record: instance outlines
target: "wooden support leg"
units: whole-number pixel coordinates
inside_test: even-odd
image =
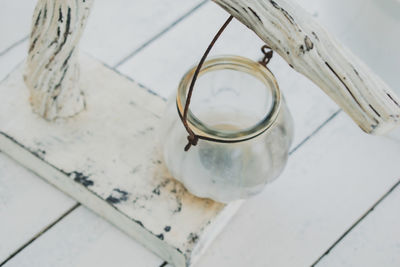
[[[83,90],[78,86],[79,74],[79,65],[77,61],[77,47],[88,17],[93,0],[39,0],[34,13],[32,25],[32,30],[30,38],[29,52],[24,79],[30,91],[30,101],[34,112],[35,112],[47,120],[53,120],[59,118],[64,118],[74,116],[85,108],[85,102]]]
[[[375,74],[360,60],[344,47],[342,46],[306,12],[292,0],[212,0],[234,16],[253,31],[274,50],[286,60],[290,66],[307,77],[315,83],[337,103],[366,133],[382,134],[400,125],[400,100],[383,80]]]

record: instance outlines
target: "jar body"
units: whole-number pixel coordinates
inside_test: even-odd
[[[281,109],[273,126],[259,136],[246,141],[235,143],[222,143],[200,140],[197,146],[185,152],[184,148],[187,143],[187,133],[178,115],[174,96],[169,101],[161,128],[161,136],[163,148],[163,154],[166,165],[173,177],[179,181],[193,194],[200,197],[209,198],[225,203],[239,199],[245,199],[260,192],[268,182],[272,181],[279,176],[285,166],[293,137],[293,126],[291,114],[282,100]]]
[[[161,125],[160,136],[165,164],[173,177],[182,183],[194,195],[226,203],[235,200],[247,198],[261,191],[267,183],[275,179],[282,171],[287,161],[288,153],[293,137],[293,125],[291,116],[273,75],[269,70],[258,63],[241,57],[231,56],[217,58],[205,62],[199,77],[188,114],[187,121],[195,134],[209,140],[200,139],[197,145],[184,152],[188,134],[181,120],[189,85],[195,69],[190,70],[182,79],[176,95],[170,98]]]

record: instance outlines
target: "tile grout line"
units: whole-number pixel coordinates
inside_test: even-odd
[[[79,203],[77,203],[69,209],[53,222],[47,226],[41,231],[33,237],[27,242],[20,247],[15,251],[8,257],[2,262],[0,263],[0,267],[4,265],[17,255],[20,252],[28,246],[45,233],[55,225],[72,212],[82,204]]]
[[[123,58],[118,62],[114,65],[114,68],[117,68],[133,57],[141,51],[150,44],[152,43],[170,30],[175,26],[185,19],[191,15],[206,3],[208,2],[208,0],[204,0],[201,2],[193,8],[173,22],[161,31],[155,35],[143,44]]]
[[[302,146],[310,139],[315,135],[326,125],[336,117],[342,110],[340,109],[336,111],[320,125],[310,134],[306,137],[297,145],[289,152],[289,155],[291,155],[295,152]]]
[[[367,210],[353,225],[349,228],[331,245],[311,266],[311,267],[315,267],[322,259],[330,253],[332,249],[333,249],[357,226],[378,206],[400,185],[400,180],[398,180],[385,194],[374,203],[372,207]]]
[[[167,98],[160,95],[158,93],[151,89],[149,87],[138,81],[137,81],[130,76],[121,72],[115,67],[109,65],[96,57],[90,55],[92,58],[96,60],[104,66],[109,69],[113,71],[117,74],[133,83],[137,84],[138,85],[149,92],[150,93],[159,97],[166,102],[168,100]]]
[[[21,44],[28,39],[28,35],[23,38],[19,40],[4,50],[0,52],[0,57],[4,55],[17,46]]]
[[[15,65],[10,71],[10,72],[3,77],[0,77],[0,84],[1,84],[6,81],[15,70],[19,68],[23,61],[19,61],[21,62],[17,62],[19,63]]]

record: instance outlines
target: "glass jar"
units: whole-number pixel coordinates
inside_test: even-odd
[[[187,188],[194,195],[226,203],[234,200],[246,198],[259,192],[264,188],[265,184],[275,179],[281,172],[286,163],[293,136],[292,118],[287,108],[276,81],[269,69],[254,61],[236,56],[226,56],[206,60],[200,72],[193,93],[187,119],[191,129],[195,134],[212,140],[199,140],[198,144],[185,153],[184,148],[187,143],[187,133],[180,118],[183,114],[188,91],[196,66],[186,73],[180,83],[177,94],[169,100],[165,114],[162,122],[161,133],[164,161],[171,174]]]

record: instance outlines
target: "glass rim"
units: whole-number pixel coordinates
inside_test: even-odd
[[[217,70],[228,69],[244,72],[253,76],[265,84],[266,89],[271,91],[272,97],[272,105],[265,116],[258,122],[254,125],[244,129],[230,132],[221,132],[210,128],[193,114],[189,109],[187,121],[191,129],[196,135],[200,136],[204,139],[211,141],[227,143],[242,142],[257,137],[269,129],[276,121],[280,111],[282,98],[280,90],[275,77],[269,69],[259,63],[244,57],[231,55],[213,57],[205,61],[199,73],[198,79],[206,73]],[[197,64],[187,72],[183,77],[179,85],[176,100],[176,104],[179,115],[182,119],[186,102],[187,93],[189,89],[192,78],[197,68]]]

